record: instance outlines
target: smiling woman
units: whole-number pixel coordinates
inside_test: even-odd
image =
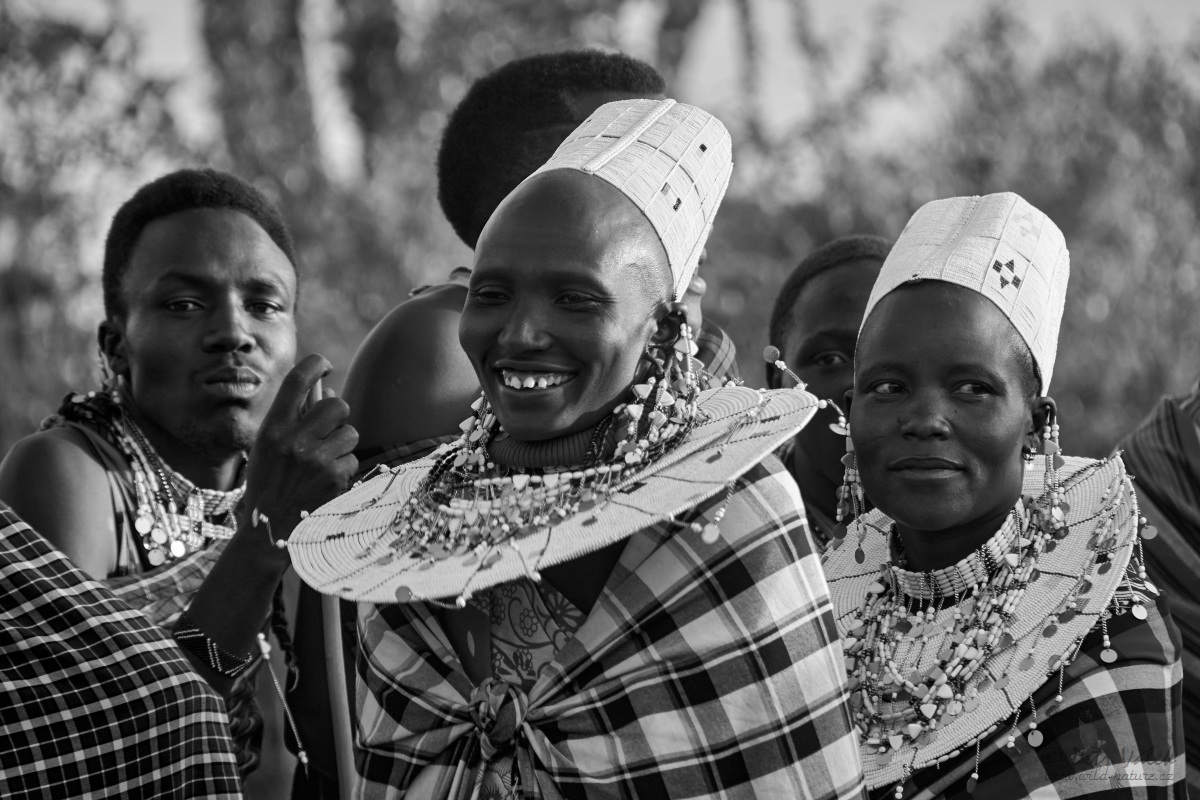
[[[868,495],[876,509],[856,515],[843,539],[833,541],[826,563],[868,784],[875,797],[1185,796],[1178,684],[1181,678],[1175,626],[1140,562],[1139,531],[1150,537],[1120,458],[1100,462],[1061,456],[1054,400],[1045,395],[1052,376],[1070,263],[1062,235],[1047,217],[1013,193],[937,201],[919,210],[892,249],[871,291],[856,348],[843,503],[859,507]],[[1169,767],[1128,785],[1122,774],[1142,771],[1133,762],[1163,759]]]
[[[671,100],[607,103],[567,138],[550,161],[501,202],[480,236],[459,338],[484,388],[457,441],[427,458],[374,476],[302,522],[289,546],[300,576],[319,591],[358,601],[356,786],[343,786],[344,794],[448,798],[537,796],[686,798],[748,795],[833,798],[859,796],[861,770],[850,734],[826,594],[794,483],[769,453],[809,419],[817,401],[800,391],[759,392],[711,380],[702,372],[683,300],[731,172],[729,137],[717,119]]]
[[[649,363],[643,358],[649,348],[674,344],[682,318],[670,305],[673,291],[666,252],[642,212],[612,185],[578,172],[563,170],[538,174],[500,206],[480,237],[468,297],[460,325],[460,341],[509,436],[519,440],[549,440],[592,428],[615,406],[636,377],[647,378]]]

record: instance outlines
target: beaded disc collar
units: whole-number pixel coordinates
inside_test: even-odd
[[[470,499],[451,493],[435,508],[409,501],[429,496],[428,481],[438,464],[456,458],[456,445],[446,445],[433,456],[378,474],[305,517],[293,532],[288,545],[297,574],[318,591],[351,600],[384,603],[451,598],[460,606],[471,593],[524,576],[537,577],[537,570],[577,558],[629,537],[638,530],[679,517],[723,490],[730,490],[734,481],[800,430],[819,406],[816,397],[796,389],[763,391],[728,385],[699,393],[694,426],[677,446],[649,463],[606,463],[584,469],[570,466],[475,481]],[[718,530],[689,531],[685,525],[682,535],[702,536],[711,541]]]
[[[1085,636],[1100,624],[1115,603],[1145,619],[1139,596],[1119,592],[1138,539],[1137,502],[1119,456],[1102,461],[1066,457],[1060,470],[1056,505],[1049,502],[1043,460],[1035,461],[1025,473],[1023,497],[997,536],[963,562],[978,558],[986,567],[983,581],[969,575],[976,570],[961,563],[950,569],[977,589],[938,591],[936,574],[921,578],[892,566],[889,546],[892,521],[877,509],[866,514],[861,564],[850,541],[827,553],[825,565],[839,631],[845,649],[852,708],[868,787],[874,788],[903,781],[912,772],[946,761],[1013,719],[1031,695],[1075,656]],[[1114,661],[1121,655],[1106,646],[1102,660]]]

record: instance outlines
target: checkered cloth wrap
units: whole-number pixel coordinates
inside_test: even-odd
[[[1035,749],[1025,740],[1032,717],[1025,702],[1014,748],[1006,747],[1012,719],[980,746],[979,783],[972,794],[965,787],[975,763],[975,747],[964,747],[959,758],[917,772],[905,787],[904,798],[940,798],[960,800],[1017,800],[1021,798],[1110,798],[1114,800],[1149,800],[1153,798],[1187,799],[1181,697],[1180,637],[1168,614],[1166,602],[1160,594],[1143,622],[1126,612],[1109,620],[1108,631],[1119,660],[1109,665],[1100,660],[1104,642],[1099,624],[1086,636],[1078,656],[1066,670],[1061,703],[1054,701],[1059,692],[1057,673],[1034,694],[1038,728],[1045,740]],[[893,785],[872,790],[873,800],[893,800]]]
[[[225,548],[226,540],[218,540],[206,549],[194,552],[179,560],[143,573],[105,579],[103,583],[119,598],[142,613],[155,624],[167,628],[172,627],[180,615],[187,607]]]
[[[703,320],[695,336],[695,341],[698,351],[696,356],[715,377],[736,379],[740,377],[737,361],[736,347],[733,341],[721,327],[709,320]]]
[[[480,698],[462,669],[431,608],[425,605],[359,606],[357,770],[362,778],[358,798],[471,798],[484,749],[515,747],[524,796],[538,798],[841,798],[861,796],[863,784],[855,737],[851,733],[842,660],[824,578],[808,534],[797,488],[777,460],[769,459],[739,479],[715,545],[704,545],[697,535],[658,525],[633,535],[588,618],[526,695],[512,688],[493,725],[483,730],[472,719]],[[710,520],[720,501],[713,499],[696,510],[697,520]],[[510,741],[495,741],[500,728],[517,729]]]
[[[128,798],[239,798],[241,790],[222,701],[192,670],[169,636],[74,567],[0,503],[0,671],[0,796],[7,798],[123,797]]]

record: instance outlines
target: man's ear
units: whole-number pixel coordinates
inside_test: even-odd
[[[1035,399],[1032,405],[1030,417],[1030,427],[1027,433],[1027,445],[1029,453],[1037,453],[1040,449],[1042,441],[1042,432],[1043,428],[1054,423],[1057,419],[1057,410],[1056,403],[1052,397],[1044,396]]]
[[[850,412],[853,396],[853,389],[849,389],[844,393],[842,409],[848,420]]]
[[[107,360],[110,368],[115,375],[129,377],[129,366],[125,333],[125,323],[123,319],[106,319],[100,323],[98,330],[98,344],[101,352]]]

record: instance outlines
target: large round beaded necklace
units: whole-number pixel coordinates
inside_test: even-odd
[[[953,566],[928,572],[906,571],[903,550],[893,524],[890,534],[893,559],[882,565],[879,579],[870,585],[858,615],[859,622],[844,639],[852,710],[864,741],[884,758],[909,742],[916,748],[933,742],[944,719],[974,710],[978,703],[978,688],[967,685],[986,660],[1014,646],[1011,628],[1016,608],[1035,573],[1038,558],[1050,542],[1064,534],[1063,501],[1055,486],[1042,503],[1024,495],[1007,516],[999,530],[986,542]],[[936,663],[922,672],[915,669],[929,648],[936,648]],[[953,606],[950,623],[938,623],[939,613]],[[995,687],[1003,689],[1008,679],[1002,676]]]
[[[631,400],[620,404],[588,433],[584,455],[559,459],[566,466],[523,466],[518,463],[497,464],[488,450],[488,444],[504,442],[506,436],[484,394],[472,404],[473,415],[461,423],[462,436],[439,455],[429,475],[395,515],[391,526],[399,535],[392,548],[435,560],[468,554],[465,566],[472,566],[482,552],[482,569],[501,557],[493,545],[551,528],[560,521],[605,502],[633,475],[660,459],[686,438],[696,421],[699,380],[693,359],[696,349],[685,322],[680,338],[662,360],[651,357],[659,373],[631,387]],[[538,564],[526,565],[526,573],[535,580],[539,577]],[[454,604],[462,608],[467,599],[460,596]],[[400,603],[412,599],[410,595],[397,597]]]
[[[131,522],[147,562],[153,567],[181,559],[205,546],[210,540],[231,538],[236,529],[235,511],[244,493],[244,484],[230,491],[201,488],[166,465],[122,404],[118,390],[71,395],[68,399],[71,410],[103,430],[125,457],[132,473],[136,503],[135,517]]]

